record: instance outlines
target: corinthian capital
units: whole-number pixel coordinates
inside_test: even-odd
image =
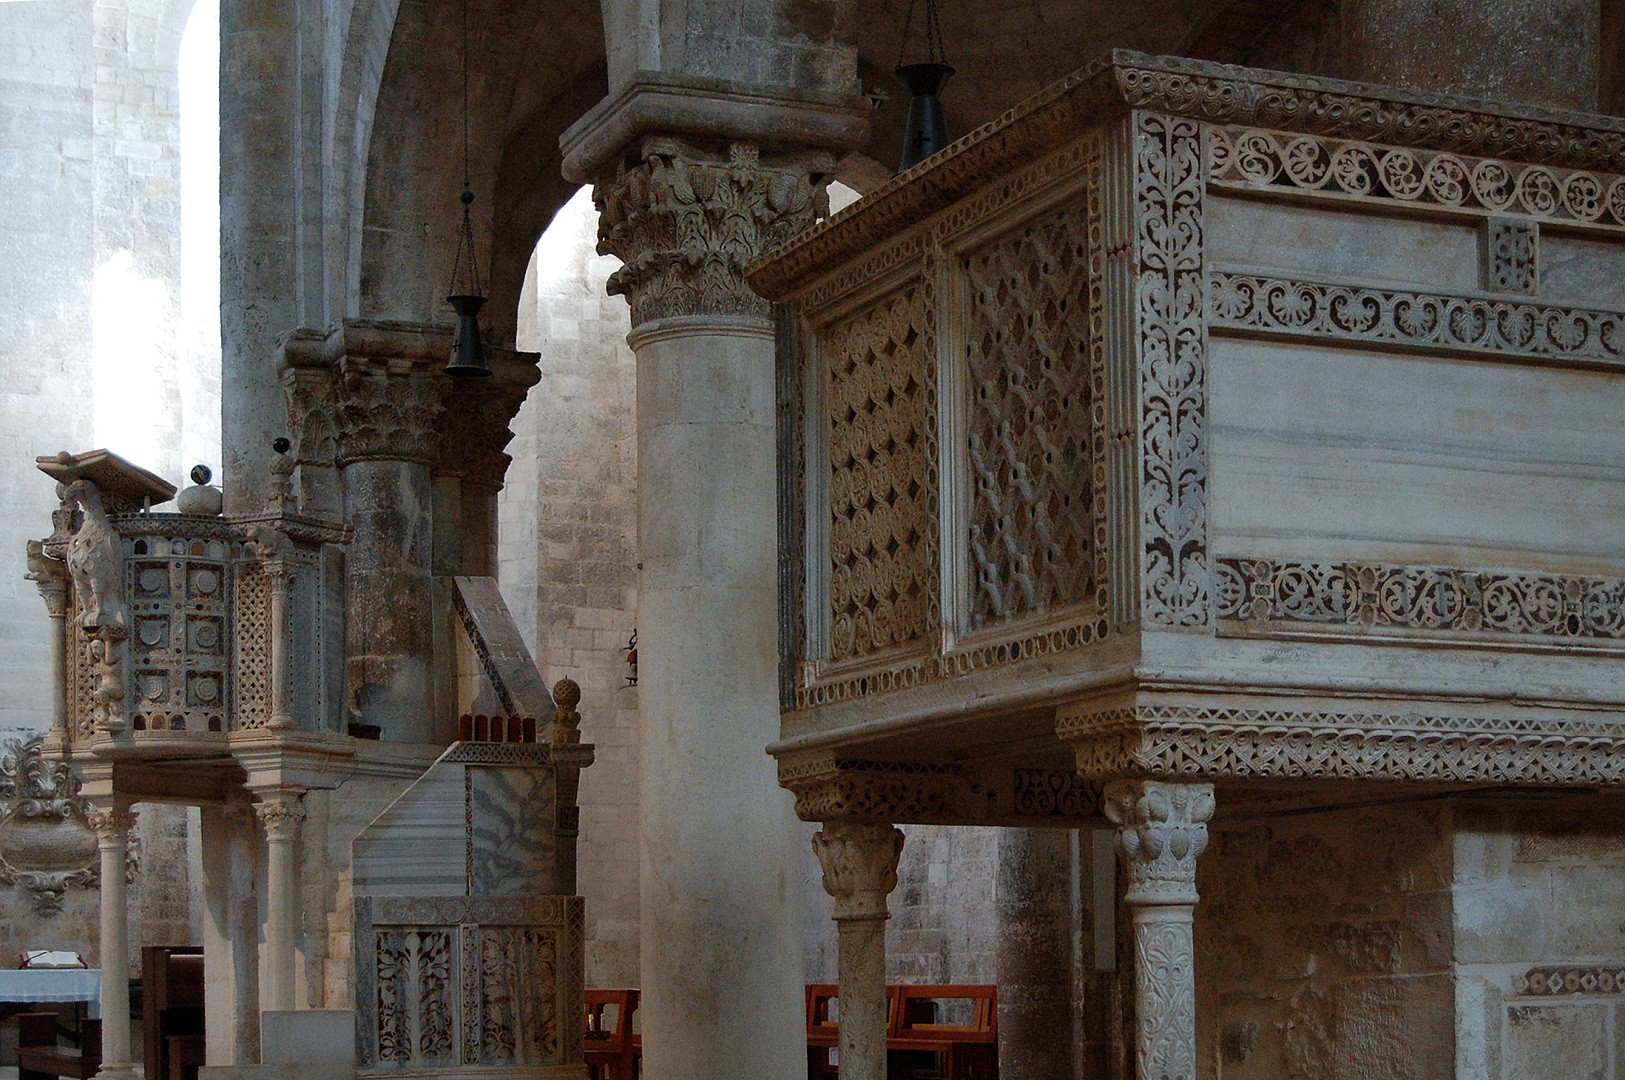
[[[838,919],[888,919],[887,896],[897,883],[897,869],[904,840],[901,830],[886,824],[860,821],[840,820],[826,823],[812,839],[813,848],[822,866],[825,890],[834,898],[833,918]]]
[[[104,848],[124,849],[128,841],[128,835],[137,822],[137,814],[125,803],[116,803],[112,805],[94,805],[85,812],[86,823],[97,836],[99,845]]]
[[[253,806],[254,812],[261,822],[270,842],[290,842],[297,838],[298,828],[306,813],[299,794],[295,793],[265,794]]]
[[[603,175],[594,186],[594,200],[600,214],[598,252],[617,255],[625,264],[609,278],[608,292],[629,297],[633,327],[660,318],[687,315],[721,315],[768,319],[771,307],[746,284],[743,270],[766,251],[784,242],[828,211],[824,185],[834,161],[824,153],[764,162],[755,144],[734,142],[721,152],[704,151],[673,137],[646,137],[636,163]]]
[[[1207,822],[1216,807],[1212,784],[1185,784],[1150,781],[1114,781],[1106,786],[1102,805],[1108,818],[1117,825],[1117,848],[1128,874],[1129,886],[1126,899],[1129,904],[1187,905],[1197,903],[1196,877],[1197,859],[1208,843]]]

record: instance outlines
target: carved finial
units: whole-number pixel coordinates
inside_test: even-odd
[[[582,697],[579,685],[567,677],[555,683],[552,694],[556,707],[553,716],[553,742],[571,744],[580,743],[579,727],[582,715],[575,709]]]

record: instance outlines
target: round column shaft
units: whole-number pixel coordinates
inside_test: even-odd
[[[127,860],[129,834],[136,820],[127,803],[120,800],[106,807],[98,806],[87,817],[97,836],[100,855],[100,940],[102,1036],[102,1062],[97,1076],[106,1080],[129,1080],[137,1075],[131,1054],[129,982],[130,956],[128,935]]]

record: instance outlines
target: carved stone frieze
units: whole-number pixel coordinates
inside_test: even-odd
[[[765,252],[789,239],[828,212],[824,184],[834,162],[824,154],[784,160],[763,160],[757,146],[734,142],[718,153],[669,137],[646,137],[636,161],[602,177],[594,186],[594,200],[600,215],[598,252],[619,256],[625,264],[609,278],[608,292],[629,297],[633,327],[661,318],[690,315],[741,316],[769,320],[769,305],[746,284],[743,270]]]
[[[834,759],[781,763],[778,772],[780,784],[796,795],[796,814],[805,821],[831,821],[845,818],[904,823],[945,823],[970,820],[990,811],[991,795],[977,789],[951,766]]]
[[[1086,780],[1075,772],[1016,767],[1013,771],[1012,808],[1017,817],[1075,819],[1084,819],[1099,815],[1102,807],[1102,786],[1099,780]]]
[[[1566,716],[1557,719],[1340,713],[1257,708],[1203,708],[1149,704],[1063,716],[1056,724],[1057,735],[1074,748],[1080,776],[1106,778],[1125,776],[1201,779],[1271,778],[1381,780],[1581,786],[1625,784],[1625,723]]]
[[[1594,644],[1615,646],[1625,638],[1625,579],[1364,563],[1310,563],[1282,560],[1223,557],[1215,562],[1215,612],[1221,621],[1289,628],[1343,629],[1351,633],[1470,637],[1474,642],[1496,637],[1511,643]]]
[[[904,833],[890,824],[846,819],[827,822],[811,841],[822,868],[824,889],[834,899],[833,916],[836,920],[877,920],[888,918],[887,897],[897,884],[897,869],[904,841]]]
[[[1212,326],[1255,333],[1385,344],[1478,355],[1520,357],[1599,363],[1614,367],[1625,365],[1625,314],[1529,302],[1351,286],[1220,272],[1210,274],[1209,303]]]
[[[1117,849],[1128,876],[1127,902],[1132,905],[1155,904],[1189,905],[1197,902],[1196,881],[1197,860],[1208,844],[1207,823],[1216,807],[1212,785],[1203,783],[1169,783],[1145,780],[1125,780],[1108,783],[1103,792],[1103,808],[1107,817],[1117,826]]]
[[[1579,995],[1625,995],[1625,965],[1608,964],[1604,965],[1538,965],[1512,977],[1512,992],[1518,996],[1541,997]]]
[[[1305,194],[1459,209],[1544,221],[1625,227],[1625,176],[1409,148],[1256,129],[1214,126],[1209,135],[1210,180],[1216,185],[1254,190],[1269,187]],[[1516,222],[1527,229],[1533,221]]]
[[[1144,617],[1151,623],[1174,626],[1206,626],[1209,621],[1208,510],[1209,492],[1206,384],[1205,284],[1203,269],[1204,196],[1200,125],[1193,121],[1154,113],[1134,114],[1135,168],[1134,186],[1139,346],[1142,576]]]

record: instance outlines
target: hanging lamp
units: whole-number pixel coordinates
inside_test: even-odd
[[[925,0],[925,29],[927,60],[904,65],[916,0],[910,0],[895,74],[905,82],[911,94],[905,129],[904,143],[899,171],[906,171],[944,148],[950,142],[945,112],[939,95],[955,69],[947,64],[935,0]]]
[[[470,180],[469,121],[468,0],[462,0],[462,120],[464,179],[459,201],[462,205],[462,219],[447,301],[453,306],[457,319],[451,354],[445,369],[447,374],[464,377],[480,377],[492,375],[486,362],[478,316],[486,301],[477,266],[477,255],[471,221],[471,206],[475,199]],[[465,251],[467,270],[463,275]]]

